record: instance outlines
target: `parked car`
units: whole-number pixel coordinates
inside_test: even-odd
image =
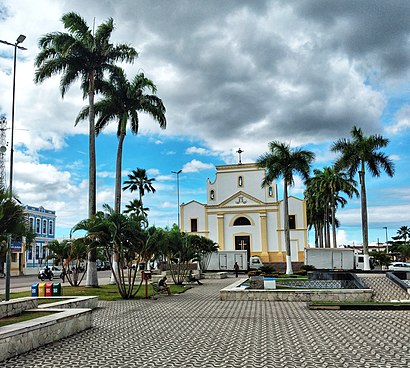
[[[410,273],[410,263],[402,262],[394,262],[388,266],[388,269],[391,271],[409,271]]]
[[[263,264],[259,257],[260,256],[251,256],[250,258],[249,265],[249,269],[258,269],[263,266]]]

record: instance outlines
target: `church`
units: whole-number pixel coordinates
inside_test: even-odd
[[[207,200],[205,205],[194,200],[180,206],[181,218],[181,231],[192,234],[202,235],[211,239],[218,244],[220,250],[248,250],[248,256],[259,256],[263,262],[286,262],[286,251],[283,220],[283,200],[278,199],[277,186],[274,181],[270,187],[261,187],[262,180],[265,176],[265,169],[259,168],[253,163],[242,164],[240,158],[238,164],[217,166],[215,181],[208,179],[206,185]],[[289,196],[289,221],[291,244],[291,258],[293,262],[304,262],[304,249],[308,247],[306,204],[304,200],[291,196]]]

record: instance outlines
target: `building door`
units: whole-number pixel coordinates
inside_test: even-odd
[[[250,253],[250,236],[246,236],[240,235],[242,236],[235,236],[235,250],[247,250],[247,256],[248,260],[247,260],[249,263]]]

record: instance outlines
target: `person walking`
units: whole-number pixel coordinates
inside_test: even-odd
[[[236,261],[234,265],[235,276],[236,278],[238,277],[239,267],[238,263]]]

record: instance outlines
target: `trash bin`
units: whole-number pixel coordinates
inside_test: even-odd
[[[38,296],[40,297],[44,297],[46,296],[45,291],[45,285],[47,284],[43,283],[39,283],[38,286]]]
[[[51,283],[46,283],[45,286],[45,296],[48,297],[52,296],[52,292],[53,284]]]
[[[33,283],[31,287],[31,296],[34,297],[38,297],[38,290],[39,284],[37,283]]]
[[[53,283],[52,290],[52,295],[55,296],[61,296],[62,294],[62,290],[61,283]]]

